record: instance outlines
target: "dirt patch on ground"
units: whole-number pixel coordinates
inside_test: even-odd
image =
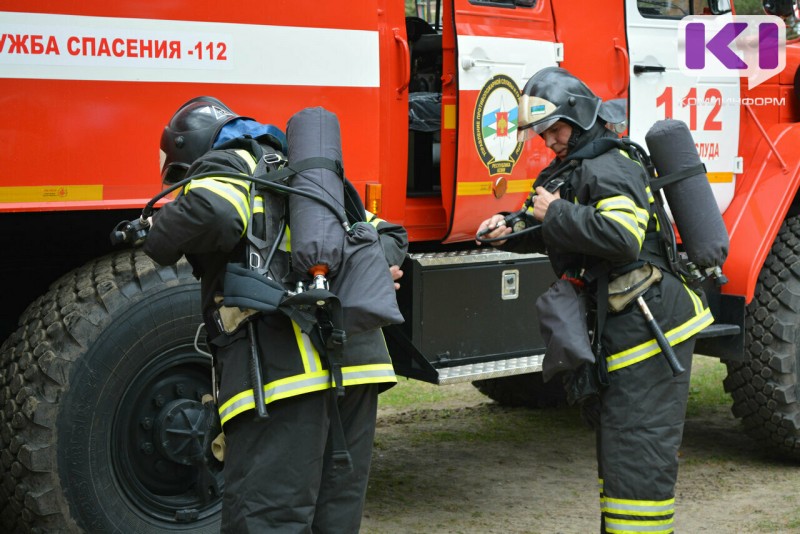
[[[470,384],[445,386],[459,389],[454,401],[423,409],[400,411],[380,408],[373,464],[362,534],[397,533],[591,533],[599,530],[596,464],[594,456],[594,434],[580,420],[578,411],[572,408],[537,410],[501,407],[476,391]],[[727,408],[714,408],[687,418],[676,498],[676,533],[777,533],[800,532],[800,466],[772,457],[746,436]]]

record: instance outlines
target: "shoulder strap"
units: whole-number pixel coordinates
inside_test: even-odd
[[[251,219],[247,232],[246,260],[249,268],[260,274],[266,274],[283,237],[287,224],[286,202],[285,198],[270,191],[257,189],[257,183],[251,182],[250,196]],[[273,151],[264,151],[259,157],[253,175],[264,175],[268,176],[281,171],[282,161],[277,152]],[[257,211],[257,203],[260,199],[260,205]],[[259,224],[254,224],[259,217]]]

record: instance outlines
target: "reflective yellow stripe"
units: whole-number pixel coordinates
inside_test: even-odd
[[[626,151],[622,149],[618,149],[619,153],[628,159],[635,162],[635,163],[639,164],[639,162],[635,160],[633,160],[627,152],[628,151]]]
[[[264,386],[265,403],[269,404],[274,401],[312,392],[325,390],[333,387],[328,370],[321,369],[318,371],[305,373],[271,382]],[[397,383],[392,364],[369,364],[344,367],[342,371],[344,386],[384,383]],[[219,407],[220,419],[223,424],[239,414],[255,407],[254,397],[252,389],[248,389],[233,396]]]
[[[636,363],[660,353],[660,349],[655,339],[653,339],[626,350],[607,357],[607,368],[609,372],[615,371]],[[696,334],[715,321],[709,309],[704,309],[701,313],[693,317],[681,325],[670,330],[665,335],[670,345],[674,346]]]
[[[639,226],[645,230],[646,230],[649,220],[650,214],[647,209],[639,208],[638,205],[635,209],[636,218]]]
[[[659,501],[620,499],[605,497],[601,511],[619,515],[632,516],[662,516],[674,514],[674,498],[666,500]]]
[[[252,389],[249,389],[234,396],[218,408],[223,425],[229,419],[242,412],[254,408],[255,406],[254,398]]]
[[[642,245],[649,215],[647,210],[640,208],[629,198],[625,196],[616,196],[603,199],[597,202],[595,206],[600,214],[618,223],[632,234],[636,239],[640,248]]]
[[[378,225],[382,222],[386,222],[385,221],[376,215],[366,210],[365,211],[365,218],[368,223],[372,225],[377,229]]]
[[[275,381],[264,386],[265,403],[269,403],[281,399],[315,391],[322,391],[331,387],[329,374],[327,370],[321,370],[315,373],[303,374]],[[239,414],[255,407],[254,397],[252,388],[237,394],[220,406],[219,411],[222,424]]]
[[[301,394],[317,391],[331,387],[331,383],[328,370],[323,369],[312,373],[308,373],[286,378],[269,383],[265,387],[265,398],[267,403],[277,400]]]
[[[250,168],[250,172],[252,175],[255,171],[257,164],[255,157],[249,151],[242,149],[236,149],[235,152],[240,157],[247,163]]]
[[[647,185],[646,188],[647,197],[649,204],[653,204],[655,201],[655,199],[652,193],[651,189],[649,185]]]
[[[626,220],[626,217],[621,215],[618,213],[612,213],[605,211],[598,211],[599,214],[618,223],[624,228],[632,234],[641,249],[644,239],[644,233],[638,227],[634,228],[630,219]]]
[[[345,386],[358,385],[372,383],[378,383],[397,382],[394,370],[392,364],[371,364],[367,365],[348,367],[343,369],[343,382]]]
[[[290,228],[287,226],[285,230],[283,240],[279,248],[279,249],[287,252],[291,252],[291,241]]]
[[[654,211],[652,216],[654,219],[656,223],[656,230],[659,231],[661,226],[660,223],[657,213]]]
[[[318,352],[313,345],[308,335],[303,332],[297,324],[292,319],[292,325],[295,335],[303,363],[305,373],[315,372],[323,368]]]
[[[658,520],[643,521],[620,519],[605,517],[604,522],[606,532],[616,534],[650,533],[651,534],[669,534],[674,532],[673,518]]]
[[[614,210],[625,209],[632,211],[636,209],[636,204],[630,198],[623,196],[616,196],[614,197],[609,197],[601,200],[596,203],[596,208],[602,210]]]
[[[205,189],[224,199],[232,205],[239,215],[242,221],[244,229],[242,235],[246,232],[250,217],[250,208],[248,195],[239,190],[236,186],[246,186],[246,183],[240,180],[217,178],[206,178],[191,181],[185,188],[186,194],[195,189]]]
[[[684,288],[688,294],[694,306],[695,312],[697,314],[701,313],[703,308],[703,304],[701,298],[684,283]]]
[[[253,207],[253,214],[260,213],[265,213],[264,202],[263,197],[259,195],[254,198]]]
[[[250,207],[246,197],[239,191],[229,186],[225,188],[225,184],[220,184],[213,180],[197,180],[198,184],[193,182],[192,189],[205,189],[228,201],[232,205],[239,215],[242,221],[244,229],[246,230],[250,217]]]
[[[212,177],[210,178],[205,178],[194,180],[188,183],[185,187],[184,192],[187,193],[198,183],[204,182],[206,180],[211,180],[213,181],[240,187],[246,190],[248,189],[248,182],[244,179],[239,179],[227,177]]]

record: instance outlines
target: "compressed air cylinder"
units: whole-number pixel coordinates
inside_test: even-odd
[[[328,267],[326,275],[334,276],[340,267],[343,246],[346,233],[335,213],[331,212],[330,208],[310,198],[292,193],[289,197],[291,257],[294,271],[306,275],[319,265]],[[312,157],[322,157],[342,163],[340,127],[336,115],[320,107],[305,108],[292,116],[287,123],[288,156],[289,166]],[[327,201],[344,213],[344,186],[342,177],[327,168],[314,168],[297,173],[290,178],[290,186]]]
[[[689,261],[702,269],[721,267],[727,257],[729,245],[729,236],[709,183],[706,173],[702,170],[684,179],[665,187],[664,192]],[[701,161],[690,131],[684,122],[671,119],[657,121],[646,135],[645,140],[653,163],[660,177],[664,177],[699,166]]]
[[[311,194],[314,198],[309,198],[293,193],[289,195],[291,256],[294,271],[302,276],[316,270],[317,265],[325,265],[329,271],[324,275],[330,279],[330,290],[340,301],[343,314],[343,326],[349,336],[388,325],[404,322],[396,301],[394,285],[377,231],[370,223],[356,221],[349,236],[340,220],[330,207],[317,202],[315,198],[322,198],[339,211],[344,220],[344,182],[342,177],[327,168],[313,168],[294,175],[290,180],[289,186]],[[342,163],[342,155],[339,124],[335,115],[319,107],[305,109],[292,116],[287,125],[289,167],[312,157],[320,157]]]

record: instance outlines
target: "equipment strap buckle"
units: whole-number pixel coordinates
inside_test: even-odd
[[[262,158],[264,162],[268,165],[278,165],[282,162],[289,161],[285,157],[280,154],[276,153],[265,153]]]

